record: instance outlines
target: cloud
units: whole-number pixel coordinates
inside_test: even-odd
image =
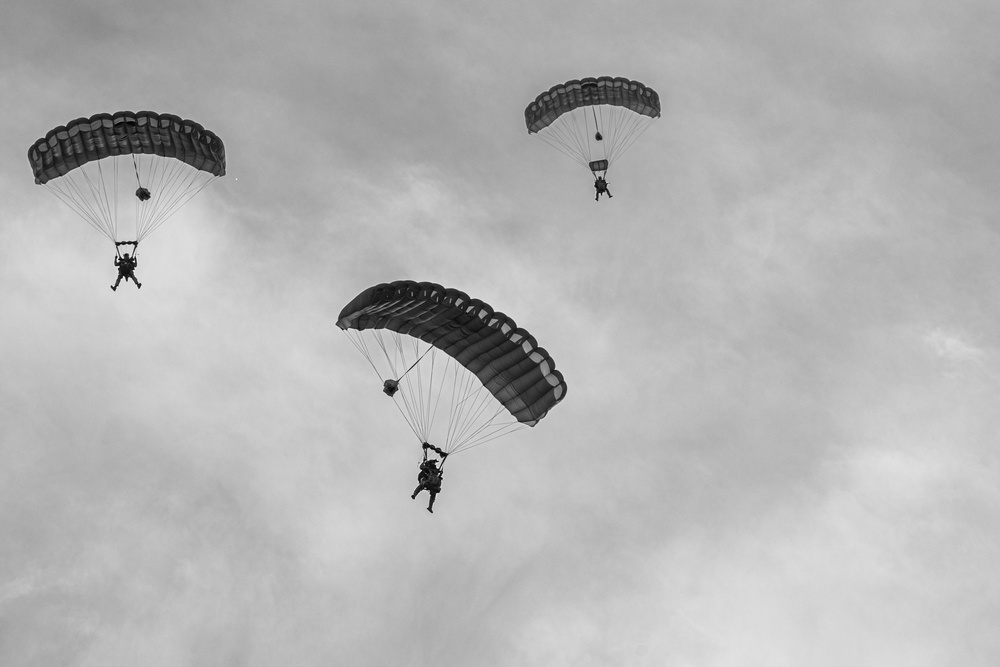
[[[390,7],[301,2],[294,7],[107,4],[98,6],[23,5],[0,28],[0,80],[12,98],[0,162],[3,223],[0,227],[0,528],[0,662],[23,664],[331,664],[624,664],[995,664],[997,508],[996,383],[954,380],[991,363],[997,322],[995,113],[987,102],[997,14],[992,6],[878,8],[633,2],[580,8],[579,3]],[[368,285],[400,278],[436,281],[490,302],[533,333],[567,377],[569,396],[541,424],[454,459],[435,516],[410,499],[420,450],[367,365],[333,323],[342,305]],[[230,173],[149,238],[142,265],[143,290],[107,290],[114,274],[108,244],[32,184],[23,152],[45,129],[96,111],[147,107],[195,118],[226,141]],[[588,74],[629,74],[660,91],[666,112],[614,168],[614,200],[594,203],[589,174],[523,131],[523,105],[554,82]]]
[[[924,336],[925,343],[930,347],[931,351],[944,361],[960,364],[974,363],[983,359],[985,354],[984,350],[968,343],[959,335],[953,332],[947,332],[941,329],[934,329]]]

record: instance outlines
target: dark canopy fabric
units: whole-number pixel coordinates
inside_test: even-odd
[[[518,328],[512,319],[462,292],[429,282],[397,281],[376,285],[365,290],[344,307],[338,318],[337,326],[345,330],[385,329],[417,338],[443,351],[479,378],[483,385],[519,422],[533,426],[556,404],[566,396],[566,384],[550,356],[526,330]]]
[[[661,108],[658,93],[639,82],[620,77],[603,76],[573,80],[554,86],[550,90],[539,95],[525,110],[525,124],[530,135],[548,126],[563,114],[583,106],[606,105],[625,107],[636,113],[654,118],[660,117]]]
[[[43,184],[89,162],[112,156],[135,154],[148,154],[177,159],[197,169],[218,176],[225,175],[226,164],[224,144],[219,137],[195,122],[172,115],[146,111],[136,112],[120,111],[113,114],[97,114],[89,118],[80,118],[64,126],[56,127],[32,145],[27,154],[37,184]]]

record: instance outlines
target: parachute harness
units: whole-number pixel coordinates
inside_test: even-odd
[[[422,442],[423,456],[423,461],[427,462],[428,450],[432,450],[442,457],[438,470],[443,474],[443,468],[449,455],[450,454],[441,449],[432,445],[427,442]]]

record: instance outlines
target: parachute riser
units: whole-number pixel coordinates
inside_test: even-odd
[[[132,256],[133,259],[137,257],[138,241],[115,241],[116,255],[121,259],[121,254],[118,246],[126,245],[130,245],[133,247]]]
[[[595,177],[605,178],[608,170],[609,170],[610,164],[609,160],[605,159],[600,160],[596,160],[589,163],[588,166]]]
[[[442,471],[449,454],[441,449],[426,442],[422,442],[423,456],[423,461],[427,462],[428,450],[434,451],[442,457],[439,468]]]

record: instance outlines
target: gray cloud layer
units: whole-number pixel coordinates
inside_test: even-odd
[[[431,665],[991,665],[997,662],[997,369],[996,113],[997,11],[991,4],[806,6],[631,2],[582,8],[578,3],[390,6],[328,4],[37,5],[9,8],[0,24],[0,78],[10,99],[0,161],[0,369],[0,663],[25,665]],[[456,458],[433,518],[409,498],[420,449],[334,321],[342,305],[368,284],[400,278],[435,280],[496,304],[539,338],[568,379],[570,396],[538,426]],[[151,108],[197,119],[226,140],[230,171],[149,239],[143,251],[142,290],[109,291],[112,249],[69,211],[32,184],[24,152],[47,129],[76,117],[121,108]],[[589,74],[626,74],[660,90],[666,113],[612,170],[615,199],[594,204],[587,173],[523,131],[520,115],[528,99],[556,81]]]

